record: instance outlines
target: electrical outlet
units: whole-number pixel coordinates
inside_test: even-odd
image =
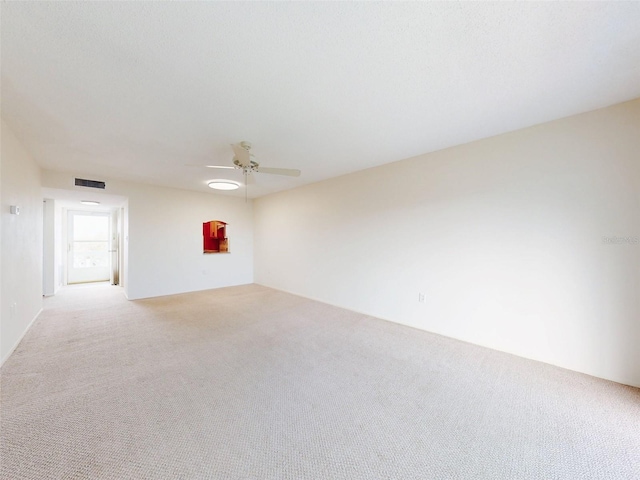
[[[421,303],[426,303],[425,293],[419,292],[418,297],[418,302]]]

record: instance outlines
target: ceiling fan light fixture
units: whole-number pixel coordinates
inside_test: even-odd
[[[238,183],[226,180],[213,180],[207,183],[208,187],[213,189],[220,190],[234,190],[240,188]]]

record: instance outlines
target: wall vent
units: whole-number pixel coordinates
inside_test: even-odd
[[[75,186],[87,187],[90,188],[105,189],[106,185],[105,182],[101,181],[89,180],[85,179],[75,178]]]

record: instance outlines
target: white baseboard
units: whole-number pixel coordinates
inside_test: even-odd
[[[19,345],[28,331],[29,331],[35,321],[42,312],[44,308],[40,308],[40,309],[34,317],[30,322],[22,334],[17,340],[11,349],[7,353],[0,361],[0,367],[4,364],[6,360],[10,357]]]

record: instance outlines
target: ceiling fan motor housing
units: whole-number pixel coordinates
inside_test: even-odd
[[[245,173],[257,171],[258,166],[259,166],[257,162],[251,160],[249,165],[245,166],[242,165],[235,155],[233,158],[233,163],[236,167],[237,169],[241,169]]]

